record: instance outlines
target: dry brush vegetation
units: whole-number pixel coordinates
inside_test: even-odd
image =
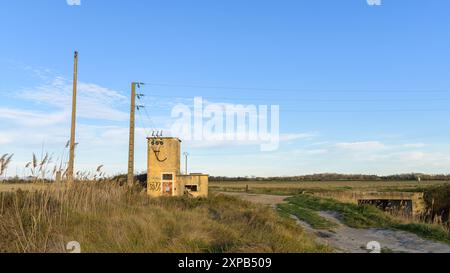
[[[234,198],[221,195],[214,195],[208,199],[168,198],[152,199],[143,192],[122,187],[112,182],[92,182],[90,183],[78,183],[70,187],[62,185],[58,187],[50,185],[44,189],[35,191],[8,193],[0,193],[0,252],[65,252],[65,243],[72,241],[80,241],[83,252],[257,252],[326,252],[330,250],[325,247],[316,245],[293,220],[281,217],[271,208],[255,205]]]

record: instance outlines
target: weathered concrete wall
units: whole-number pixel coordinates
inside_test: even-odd
[[[197,186],[197,191],[195,192],[192,191],[188,193],[193,197],[208,197],[209,191],[209,176],[204,174],[193,174],[189,175],[183,175],[177,176],[177,181],[179,181],[180,188],[181,188],[185,189],[186,185],[192,185]],[[184,195],[184,191],[180,193]]]
[[[176,176],[180,174],[180,145],[181,141],[177,138],[148,138],[148,164],[147,187],[148,194],[155,197],[164,195],[162,186],[162,173],[169,173],[173,175],[173,183],[176,179]],[[173,192],[179,191],[174,182],[173,188]]]
[[[169,138],[148,138],[148,163],[147,190],[148,194],[153,197],[168,196],[183,196],[186,192],[186,185],[197,186],[197,191],[188,192],[191,197],[208,197],[209,175],[200,174],[182,175],[180,171],[181,141],[177,138]],[[168,174],[172,175],[172,180],[168,181],[164,181],[163,174]],[[167,193],[167,189],[171,190],[171,193]]]
[[[412,217],[420,216],[423,212],[424,213],[426,208],[423,193],[399,192],[371,192],[355,191],[349,192],[343,191],[345,192],[334,192],[316,193],[313,195],[324,198],[329,198],[334,199],[341,202],[357,204],[361,201],[368,200],[399,200],[412,201]]]

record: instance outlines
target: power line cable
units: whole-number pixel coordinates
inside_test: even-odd
[[[359,110],[355,109],[356,110],[350,109],[313,109],[315,110],[307,109],[303,110],[288,108],[283,108],[281,105],[280,112],[301,113],[356,113],[385,112],[446,112],[450,111],[450,108],[445,108],[423,109],[416,109],[418,108],[410,109],[403,109],[399,108],[393,109],[363,109]],[[152,120],[146,108],[142,107],[147,118],[153,125],[155,125]],[[170,95],[165,97],[170,98]],[[158,97],[163,97],[162,95]]]
[[[176,95],[172,96],[166,96],[158,95],[158,97],[154,97],[155,99],[160,98],[175,98],[192,99],[196,97],[201,97],[208,100],[231,100],[254,101],[263,101],[272,100],[275,102],[290,102],[294,101],[305,102],[411,102],[418,101],[416,102],[429,101],[450,101],[450,98],[420,98],[414,99],[410,98],[400,99],[312,99],[290,98],[286,98],[282,99],[278,98],[247,97],[213,97],[209,96],[197,95],[191,97],[187,96],[180,96]]]
[[[205,89],[219,89],[228,90],[243,91],[247,90],[252,91],[258,91],[281,92],[305,92],[328,93],[450,93],[450,90],[443,90],[421,89],[402,89],[383,89],[385,90],[377,89],[372,90],[368,89],[333,89],[335,90],[327,89],[294,89],[272,88],[243,87],[229,86],[200,85],[194,84],[167,83],[160,83],[152,82],[147,85],[157,86],[172,87],[194,88]]]
[[[280,112],[304,113],[362,113],[381,112],[379,113],[388,112],[446,112],[450,111],[450,108],[436,109],[375,109],[353,110],[339,110],[341,109],[335,110],[306,110],[290,109],[286,109],[280,108]]]
[[[140,104],[137,108],[139,115],[139,116],[143,123],[145,128],[147,128],[145,125],[144,118],[142,115],[142,109],[144,113],[144,114],[147,119],[146,120],[150,123],[151,131],[153,131],[153,132],[157,130],[157,127],[155,123],[149,114],[148,110],[147,112],[147,107],[144,102],[142,98],[145,96],[141,94],[138,94],[137,97]],[[150,132],[146,129],[147,136],[150,136]]]
[[[150,132],[146,126],[143,120],[141,112],[138,107],[138,118],[142,125],[145,131],[147,137],[151,136],[150,135]]]

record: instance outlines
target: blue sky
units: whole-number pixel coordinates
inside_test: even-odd
[[[258,145],[232,142],[228,143],[186,142],[183,148],[190,153],[190,170],[218,175],[291,175],[324,172],[386,174],[409,172],[450,173],[449,117],[450,111],[450,2],[446,0],[425,1],[413,0],[382,0],[382,6],[369,6],[365,0],[301,0],[265,1],[247,0],[195,1],[81,0],[81,6],[68,6],[65,0],[47,0],[33,1],[17,0],[2,4],[0,18],[0,153],[16,153],[9,175],[24,174],[24,167],[33,152],[40,154],[42,149],[54,154],[55,159],[60,157],[69,134],[69,116],[73,50],[80,51],[79,71],[80,91],[79,102],[77,169],[90,170],[101,164],[112,174],[126,172],[129,99],[130,81],[142,81],[148,84],[140,91],[147,95],[143,100],[151,120],[146,115],[138,116],[136,167],[140,172],[146,169],[145,135],[152,128],[167,128],[171,122],[170,109],[178,102],[189,104],[196,95],[217,103],[280,105],[281,144],[277,151],[261,152]]]

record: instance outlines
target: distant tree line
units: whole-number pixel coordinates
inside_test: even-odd
[[[409,174],[399,174],[384,176],[373,175],[353,174],[321,173],[323,174],[317,174],[297,176],[287,176],[265,177],[252,177],[248,176],[244,177],[236,177],[214,176],[210,176],[210,181],[216,182],[249,181],[291,181],[295,182],[308,181],[416,181],[420,179],[429,181],[432,180],[450,180],[450,174],[433,175],[413,173]]]

